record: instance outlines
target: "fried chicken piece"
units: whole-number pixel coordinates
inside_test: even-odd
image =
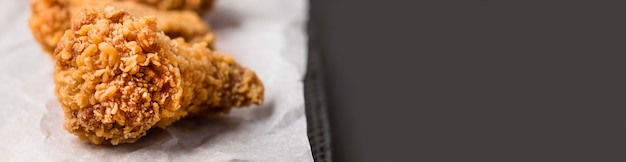
[[[200,14],[201,14],[208,11],[213,7],[214,1],[215,0],[121,0],[124,1],[135,1],[154,6],[158,9],[163,10],[187,10],[194,11]]]
[[[45,52],[52,53],[56,46],[64,31],[70,28],[70,18],[80,11],[84,8],[101,8],[109,5],[124,9],[133,15],[142,16],[146,16],[153,15],[158,17],[158,29],[164,31],[169,37],[182,37],[188,40],[199,40],[207,42],[208,47],[212,47],[214,38],[209,26],[203,22],[201,18],[194,12],[185,10],[177,11],[165,11],[159,10],[152,6],[132,1],[100,0],[36,0],[31,3],[31,16],[29,20],[29,25],[36,40],[41,44]]]
[[[56,95],[65,113],[65,129],[81,138],[95,144],[107,144],[132,143],[146,134],[146,131],[155,126],[164,128],[182,117],[189,115],[222,114],[229,113],[232,107],[240,107],[263,103],[264,95],[264,86],[254,72],[236,63],[231,56],[212,51],[206,47],[206,42],[190,44],[180,38],[172,40],[157,29],[157,18],[150,16],[137,18],[124,11],[111,6],[101,9],[86,8],[73,17],[71,30],[65,32],[53,55],[56,61],[54,78]]]

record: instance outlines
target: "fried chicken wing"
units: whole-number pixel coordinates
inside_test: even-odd
[[[215,52],[206,47],[206,42],[188,43],[180,38],[173,40],[158,30],[158,18],[151,16],[137,18],[125,11],[108,5],[105,9],[82,9],[72,20],[71,29],[65,32],[53,54],[56,61],[54,78],[56,95],[65,113],[65,129],[81,138],[96,144],[108,144],[131,143],[145,135],[147,130],[155,126],[164,128],[180,118],[188,115],[215,114],[228,113],[232,107],[240,107],[263,103],[264,86],[254,72],[236,63],[231,56]]]
[[[121,8],[134,15],[141,16],[147,16],[152,15],[158,17],[158,29],[164,31],[168,36],[175,37],[182,37],[188,40],[201,40],[207,42],[208,47],[212,47],[213,42],[213,34],[210,29],[195,12],[186,10],[170,10],[166,11],[160,10],[152,6],[129,0],[122,1],[118,0],[34,0],[31,4],[31,16],[29,20],[29,25],[36,40],[41,44],[44,51],[51,53],[55,48],[64,31],[70,28],[70,19],[84,8],[101,8],[109,5]]]

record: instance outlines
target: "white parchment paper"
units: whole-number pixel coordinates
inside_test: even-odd
[[[136,143],[116,146],[101,146],[84,143],[63,129],[64,116],[53,92],[54,88],[52,77],[54,63],[50,57],[42,51],[32,36],[27,25],[27,20],[30,15],[29,2],[25,0],[1,0],[0,6],[0,161],[127,161],[312,161],[311,150],[307,139],[302,80],[304,76],[306,65],[306,34],[305,29],[307,18],[308,2],[304,0],[218,0],[215,10],[207,20],[212,23],[217,36],[216,49],[232,54],[241,64],[255,70],[266,86],[266,101],[264,105],[234,110],[230,115],[215,119],[181,120],[165,130],[154,129]]]

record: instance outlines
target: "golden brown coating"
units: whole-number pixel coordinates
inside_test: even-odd
[[[69,3],[69,0],[36,0],[31,3],[31,16],[28,22],[34,37],[40,43],[45,52],[51,53],[54,49],[65,30],[69,29],[70,24],[69,19],[70,19],[69,12],[67,8],[67,4]]]
[[[201,14],[208,11],[209,10],[213,7],[214,1],[215,0],[120,0],[123,1],[135,1],[154,6],[158,9],[163,10],[189,10],[194,11]]]
[[[65,128],[70,132],[95,144],[107,144],[132,143],[146,134],[146,131],[154,126],[165,127],[182,117],[188,115],[212,113],[228,113],[232,107],[239,107],[263,103],[264,86],[254,72],[237,64],[232,57],[212,51],[206,47],[206,42],[191,44],[179,38],[172,40],[157,29],[157,19],[152,16],[137,18],[124,11],[109,6],[104,9],[85,9],[72,19],[72,28],[65,32],[53,54],[56,61],[54,79],[56,85],[55,92],[66,116]]]
[[[155,7],[137,2],[131,1],[101,0],[34,0],[31,4],[31,16],[29,20],[29,25],[36,40],[41,44],[44,51],[51,53],[55,48],[64,31],[70,28],[70,19],[84,8],[102,8],[108,5],[114,6],[125,10],[134,15],[141,16],[154,16],[158,17],[158,29],[164,31],[169,37],[182,37],[188,40],[213,40],[213,38],[207,39],[202,37],[213,36],[209,26],[203,22],[201,18],[194,12],[185,10],[175,11],[163,11],[155,8]],[[212,42],[206,42],[212,48]]]

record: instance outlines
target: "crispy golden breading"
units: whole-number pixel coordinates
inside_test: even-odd
[[[70,24],[69,19],[70,19],[69,12],[67,8],[68,0],[36,0],[31,3],[31,16],[28,23],[31,29],[32,33],[36,40],[40,43],[45,52],[51,53],[54,49],[65,30],[69,29]]]
[[[140,2],[146,4],[152,5],[161,10],[189,10],[197,12],[201,14],[210,10],[214,4],[214,0],[120,0],[123,1],[133,1]]]
[[[34,0],[31,4],[31,16],[29,20],[29,25],[36,40],[41,44],[44,51],[51,53],[55,48],[64,31],[70,28],[70,19],[84,8],[101,8],[108,5],[114,6],[125,10],[134,15],[141,16],[154,16],[158,17],[158,29],[164,31],[169,37],[182,37],[188,40],[213,40],[213,38],[209,39],[204,38],[208,36],[213,36],[210,29],[195,12],[186,10],[174,11],[163,11],[155,8],[155,7],[137,2],[131,1],[99,0]],[[207,42],[208,47],[212,47],[213,42]]]
[[[109,6],[103,9],[84,9],[73,18],[71,28],[65,32],[53,54],[56,61],[54,79],[56,85],[55,93],[65,113],[66,120],[65,127],[68,131],[95,144],[108,144],[131,143],[145,135],[147,130],[154,126],[165,127],[184,116],[223,113],[228,113],[232,107],[239,107],[263,103],[264,86],[254,72],[236,63],[231,56],[214,52],[206,47],[206,42],[190,44],[179,38],[173,40],[158,30],[157,18],[150,16],[137,18],[122,10]]]

